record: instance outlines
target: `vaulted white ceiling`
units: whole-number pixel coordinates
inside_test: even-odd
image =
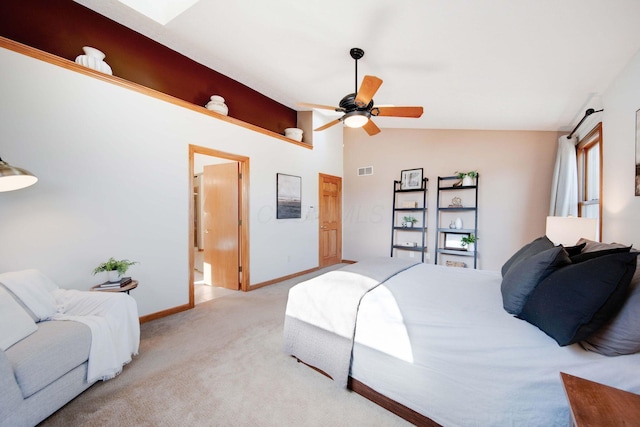
[[[374,122],[380,127],[451,129],[539,130],[571,130],[589,107],[602,108],[601,95],[640,47],[640,0],[342,0],[305,1],[295,0],[200,0],[165,25],[161,25],[116,0],[75,0],[99,13],[151,38],[292,108],[299,109],[297,101],[336,106],[344,95],[355,91],[354,62],[348,52],[353,46],[365,49],[365,55],[358,63],[358,79],[369,73],[385,80],[374,98],[376,104],[423,105],[425,114],[419,119],[377,117]]]

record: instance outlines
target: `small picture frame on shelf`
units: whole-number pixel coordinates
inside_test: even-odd
[[[422,189],[423,173],[423,168],[415,168],[417,169],[401,170],[401,190],[405,190]]]
[[[444,232],[444,249],[453,250],[465,251],[466,249],[462,244],[462,237],[469,237],[471,233],[450,233]]]

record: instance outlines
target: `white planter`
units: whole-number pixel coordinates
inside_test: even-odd
[[[302,141],[303,134],[303,130],[302,130],[298,128],[286,128],[285,131],[285,135],[286,137],[294,140],[300,142]]]
[[[475,250],[475,243],[470,243],[466,245],[466,247],[467,251],[474,252]]]
[[[120,275],[118,271],[117,270],[113,270],[108,272],[108,281],[111,283],[115,283],[120,281]]]
[[[464,176],[462,183],[463,186],[473,186],[474,184],[474,180],[472,177],[468,176]]]

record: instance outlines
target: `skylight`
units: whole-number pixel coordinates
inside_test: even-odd
[[[163,25],[165,25],[173,19],[185,11],[200,0],[118,0],[122,3],[132,8],[138,12],[150,18]]]

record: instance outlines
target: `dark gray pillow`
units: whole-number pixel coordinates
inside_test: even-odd
[[[579,343],[587,350],[595,352],[608,356],[613,356],[629,354],[640,352],[640,269],[637,264],[635,273],[629,286],[628,295],[624,303],[619,312],[600,329],[586,340]],[[637,254],[638,250],[632,249],[631,252]]]
[[[585,340],[606,323],[620,309],[627,295],[627,289],[636,269],[637,253],[620,253],[599,257],[563,267],[552,273],[538,285],[530,295],[518,317],[531,323],[553,338],[562,346]]]
[[[586,242],[583,242],[583,243],[575,245],[576,246],[563,246],[564,248],[567,252],[569,256],[574,256],[579,254],[583,251],[586,246]]]
[[[581,346],[587,350],[599,353],[608,356],[615,356],[636,353],[640,351],[640,286],[635,286],[630,292],[619,312],[601,328],[585,340],[580,342]]]
[[[503,299],[503,306],[506,311],[514,315],[519,315],[528,297],[538,284],[554,271],[561,267],[570,263],[569,257],[566,251],[563,247],[559,246],[546,250],[522,260],[514,265],[508,270],[501,283],[501,291]]]
[[[621,253],[630,252],[631,246],[626,247],[618,247],[600,250],[596,251],[584,252],[570,257],[572,263],[577,263],[602,256],[608,255],[616,253]]]
[[[524,246],[509,258],[502,267],[501,271],[503,278],[508,270],[514,265],[518,262],[529,257],[545,250],[553,248],[554,244],[545,235],[536,239]]]

